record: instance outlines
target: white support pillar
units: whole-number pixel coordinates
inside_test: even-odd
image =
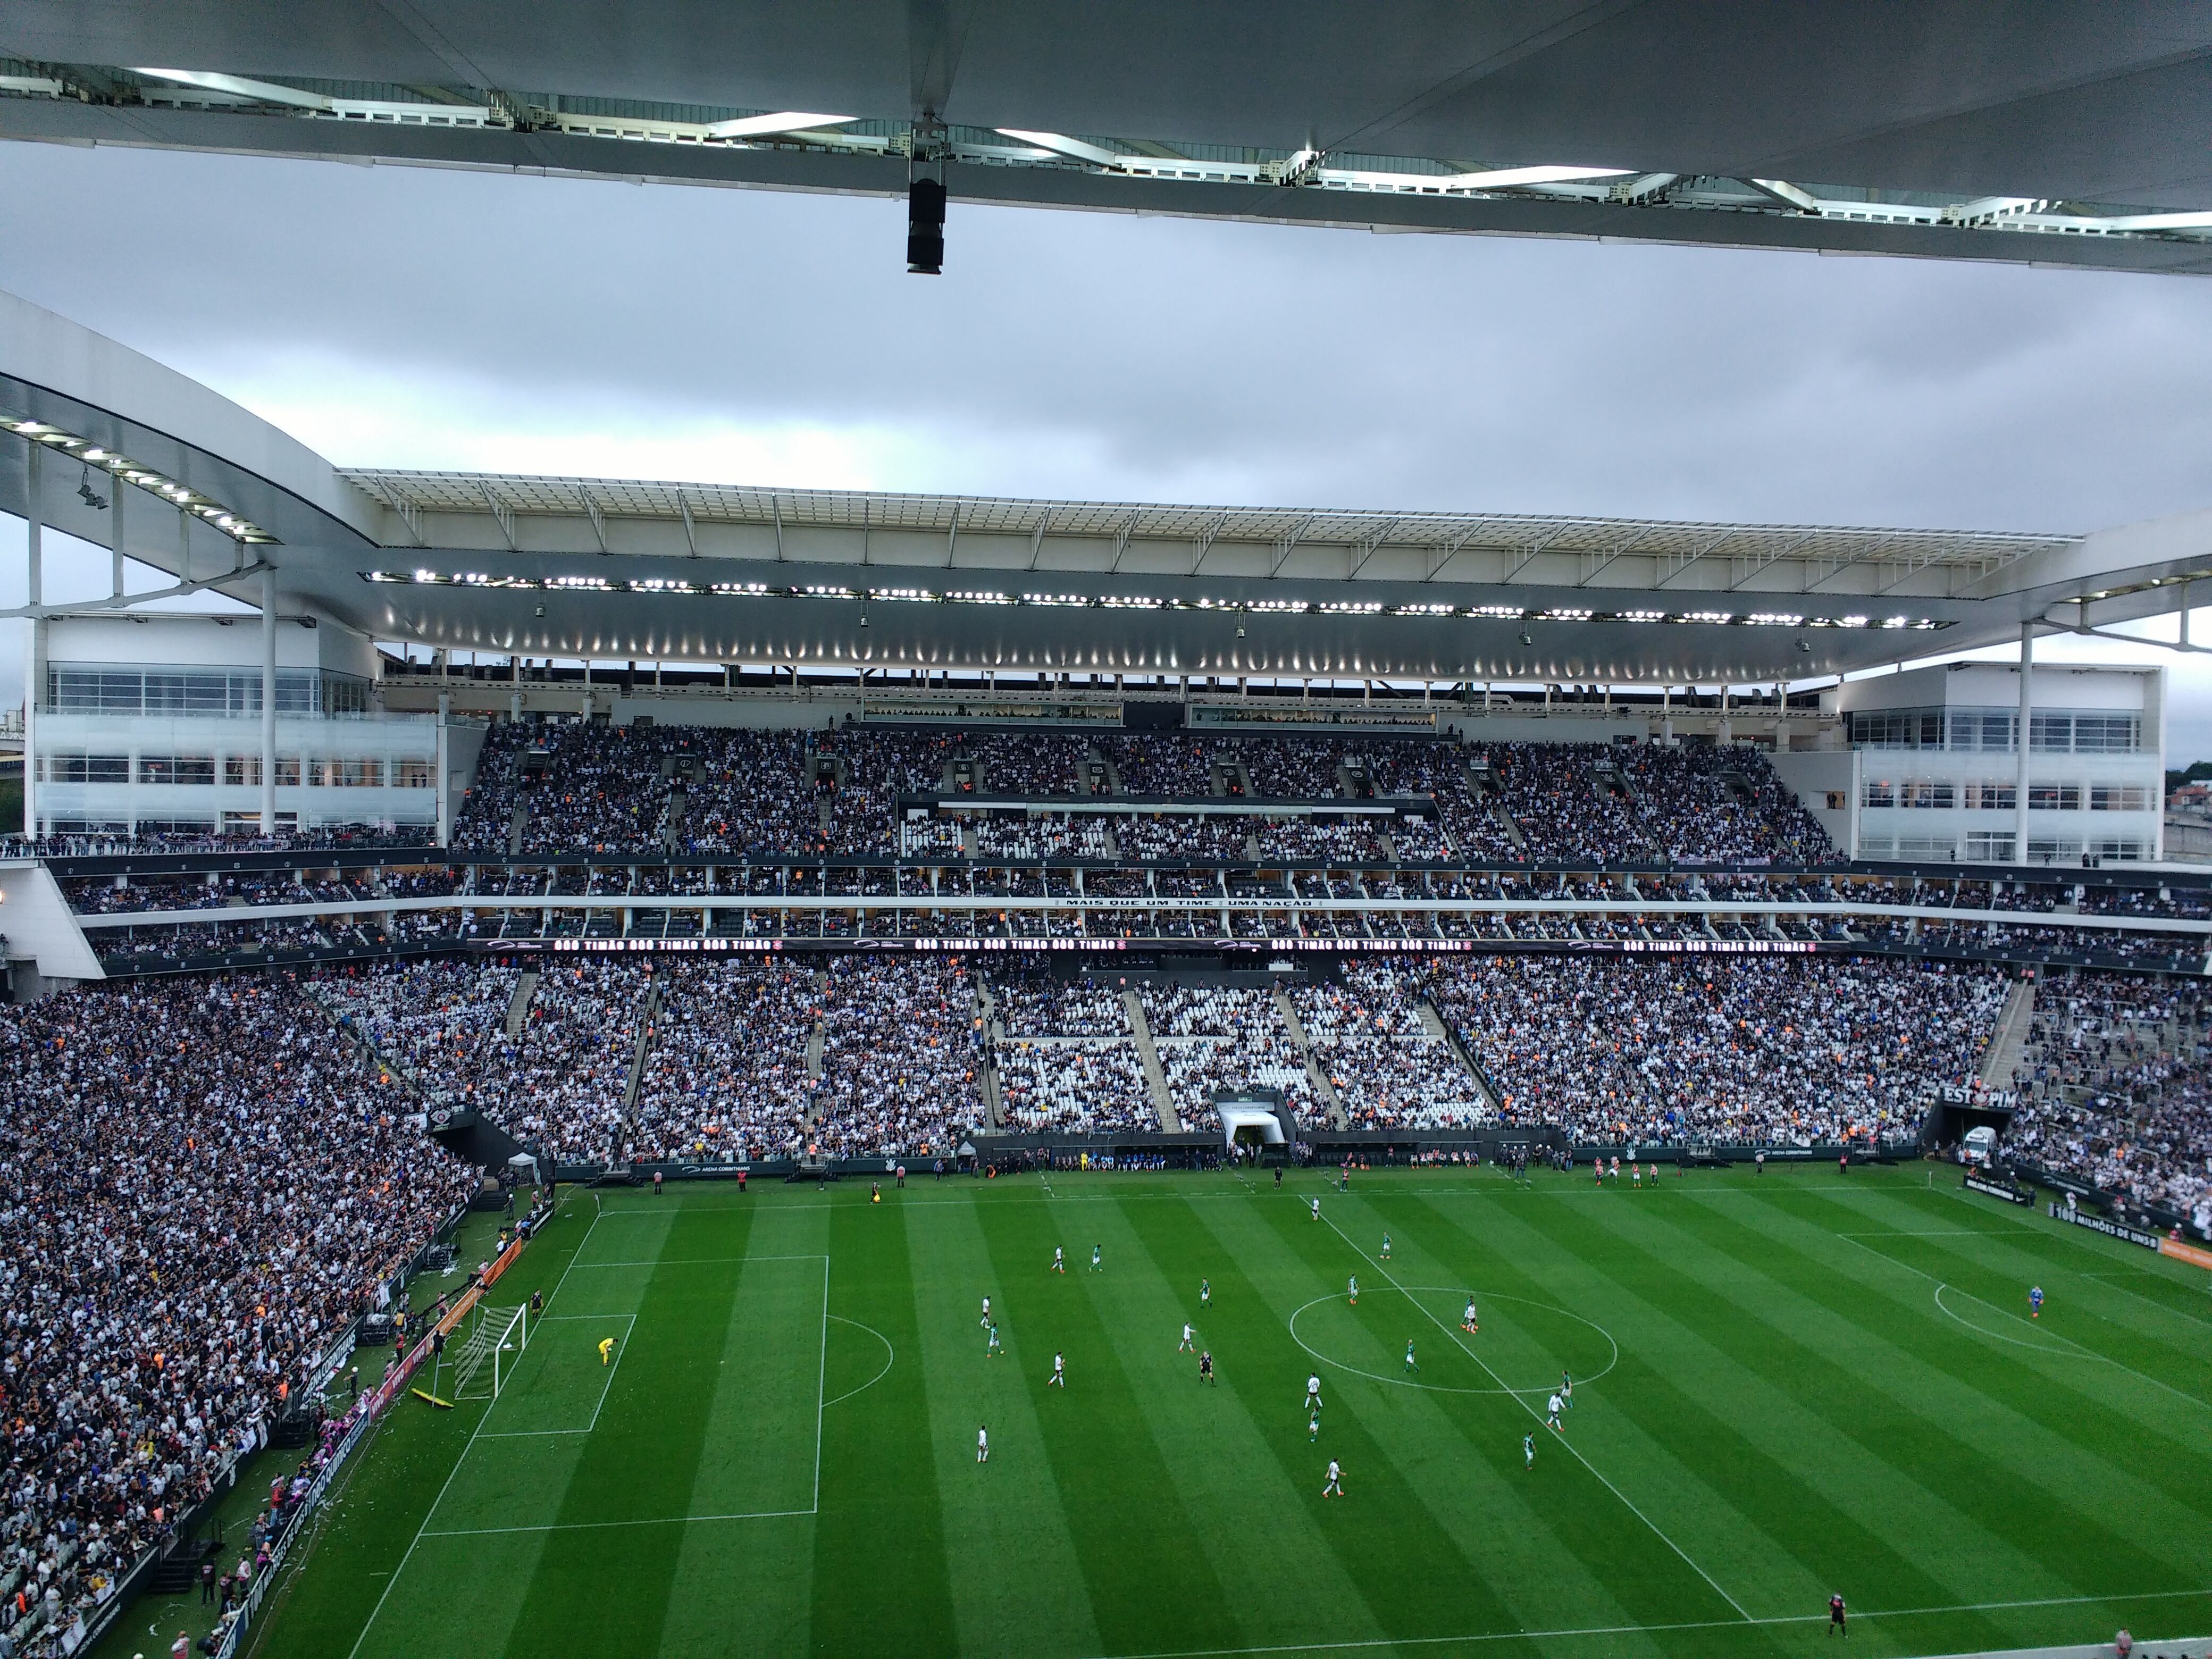
[[[25,836],[35,836],[39,832],[36,778],[37,767],[36,713],[45,690],[47,624],[44,618],[33,617],[30,625],[30,645],[25,659],[23,801]],[[26,439],[27,605],[36,608],[43,604],[42,545],[44,446],[34,439]]]
[[[450,845],[451,817],[450,726],[452,692],[441,690],[439,693],[435,739],[436,769],[436,842],[441,848]]]
[[[264,836],[274,836],[276,826],[276,602],[274,568],[264,565],[261,574],[260,592],[263,657],[261,727],[261,829]]]
[[[2032,740],[2032,685],[2033,623],[2025,621],[2021,627],[2019,666],[2019,687],[2016,743],[2016,842],[2014,863],[2025,866],[2028,862],[2030,760]]]
[[[112,597],[120,599],[125,591],[125,501],[131,487],[119,474],[111,474],[110,482]]]
[[[1662,686],[1662,726],[1661,735],[1662,741],[1671,741],[1674,736],[1671,708],[1671,684]]]

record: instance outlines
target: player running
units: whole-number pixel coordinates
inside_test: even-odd
[[[1317,1441],[1318,1434],[1321,1420],[1318,1410],[1310,1412],[1310,1443]]]
[[[991,1315],[991,1298],[987,1294],[981,1297],[981,1312],[979,1324],[988,1328],[992,1322]]]
[[[1051,1272],[1065,1274],[1064,1252],[1061,1247],[1054,1246],[1054,1257],[1050,1270]]]
[[[1310,1200],[1310,1218],[1316,1223],[1321,1219],[1321,1202],[1317,1196]]]
[[[1476,1301],[1474,1296],[1470,1293],[1464,1310],[1462,1328],[1472,1334],[1479,1334],[1479,1326]]]
[[[1101,1247],[1094,1243],[1091,1264],[1091,1271],[1095,1273],[1102,1271],[1102,1261]]]
[[[2029,1295],[2032,1318],[2039,1318],[2044,1301],[2044,1292],[2039,1285],[2032,1286]]]
[[[1380,1260],[1388,1261],[1391,1256],[1391,1241],[1389,1234],[1386,1230],[1382,1236],[1380,1255]]]
[[[1323,1498],[1343,1495],[1340,1481],[1340,1469],[1338,1462],[1332,1458],[1328,1466],[1327,1482],[1322,1494]]]
[[[1524,1434],[1523,1443],[1524,1458],[1524,1470],[1533,1470],[1534,1453],[1534,1442],[1533,1434]]]
[[[998,1327],[994,1323],[988,1327],[988,1337],[987,1347],[987,1358],[996,1357],[1003,1357],[1004,1352],[1000,1343]]]
[[[1201,1281],[1200,1299],[1202,1306],[1210,1306],[1210,1279],[1202,1278]]]
[[[1310,1410],[1318,1412],[1322,1407],[1321,1380],[1316,1373],[1310,1374],[1307,1388],[1305,1404]]]
[[[1066,1388],[1063,1353],[1056,1352],[1053,1362],[1053,1374],[1047,1385]]]
[[[1182,1328],[1182,1337],[1177,1352],[1195,1352],[1194,1338],[1194,1328],[1188,1322],[1185,1322]]]
[[[1409,1338],[1407,1346],[1404,1364],[1405,1370],[1408,1373],[1418,1373],[1420,1370],[1416,1359],[1414,1341]]]
[[[979,1464],[988,1463],[989,1452],[988,1435],[988,1425],[979,1425],[976,1460]]]
[[[1848,1638],[1845,1600],[1840,1593],[1832,1595],[1829,1600],[1829,1621],[1827,1634],[1832,1637],[1839,1634]]]
[[[1347,1287],[1347,1294],[1349,1305],[1357,1306],[1358,1292],[1356,1275],[1348,1276]]]
[[[1571,1374],[1564,1370],[1559,1393],[1565,1407],[1571,1409],[1573,1403],[1573,1386]]]
[[[1210,1351],[1200,1352],[1199,1362],[1199,1379],[1202,1384],[1212,1385],[1215,1381],[1212,1358]]]
[[[1556,1392],[1548,1398],[1547,1425],[1555,1431],[1563,1432],[1560,1417],[1563,1407],[1562,1399]]]

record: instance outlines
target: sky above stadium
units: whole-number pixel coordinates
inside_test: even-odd
[[[874,200],[0,143],[0,286],[123,341],[227,394],[342,464],[1086,498],[2077,531],[2212,504],[2212,281],[1904,260],[1269,228],[1155,218],[953,207],[945,276],[904,275],[901,204]],[[2174,750],[2212,756],[2212,674],[2175,665]],[[21,591],[21,526],[0,530],[0,594]],[[104,580],[105,556],[48,579],[56,598]],[[2081,641],[2051,653],[2111,660],[2121,649]]]

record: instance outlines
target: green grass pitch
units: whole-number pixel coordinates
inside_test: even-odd
[[[1955,1174],[1916,1168],[1671,1174],[1644,1190],[1547,1174],[1521,1187],[1494,1171],[1361,1174],[1342,1194],[1319,1173],[1063,1176],[916,1182],[871,1205],[867,1184],[573,1194],[496,1299],[545,1289],[550,1305],[499,1401],[441,1413],[404,1401],[349,1480],[260,1634],[259,1653],[345,1659],[593,1659],[593,1656],[866,1655],[1746,1655],[1812,1651],[1832,1590],[1848,1597],[1857,1651],[1923,1655],[2212,1630],[2212,1302],[2200,1273],[1957,1190]],[[1211,1389],[1176,1345],[1186,1318],[1218,1366]],[[1562,1368],[1577,1379],[1561,1434],[1540,1420]],[[1302,1401],[1316,1370],[1326,1400],[1316,1441]],[[1005,1356],[987,1358],[983,1295],[999,1316]],[[1480,1334],[1457,1329],[1468,1289],[1480,1302]],[[1328,1460],[1342,1464],[1344,1496],[1322,1496]],[[1066,1355],[1067,1387],[1047,1387],[1054,1352]]]

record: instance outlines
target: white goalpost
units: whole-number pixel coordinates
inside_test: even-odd
[[[497,1309],[479,1304],[468,1335],[451,1356],[453,1370],[453,1399],[497,1400],[517,1358],[526,1350],[529,1334],[526,1305]]]

